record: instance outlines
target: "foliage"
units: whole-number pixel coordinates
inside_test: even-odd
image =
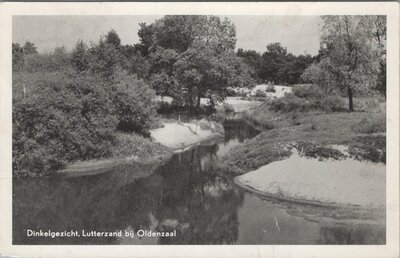
[[[98,87],[104,83],[95,77],[70,76],[58,73],[54,74],[39,73],[41,74],[30,74],[28,79],[22,79],[19,74],[14,76],[13,83],[13,169],[15,175],[22,176],[30,176],[47,174],[61,168],[68,162],[76,160],[83,160],[108,156],[114,139],[114,132],[116,128],[116,118],[113,114],[113,108],[112,103],[104,87]],[[23,86],[27,86],[29,90],[27,94],[21,94]]]
[[[126,76],[119,79],[119,80],[112,88],[112,100],[118,121],[117,126],[118,130],[125,132],[135,132],[149,137],[149,131],[155,120],[157,105],[154,100],[155,98],[155,94],[153,90],[141,80],[140,80],[135,76]]]
[[[326,95],[321,98],[316,98],[312,97],[308,99],[299,97],[294,94],[286,94],[284,97],[272,100],[269,102],[269,106],[270,110],[277,112],[284,112],[284,113],[297,111],[298,112],[308,112],[314,110],[322,110],[328,112],[332,112],[341,111],[344,105],[344,101],[338,96],[332,95]]]
[[[76,43],[76,44],[73,50],[72,49],[71,59],[72,65],[76,71],[80,72],[87,71],[89,68],[89,62],[90,62],[89,58],[89,54],[87,45],[82,41],[81,40]]]
[[[266,92],[262,90],[258,89],[257,89],[255,93],[255,97],[262,97],[263,98],[267,96]]]
[[[180,95],[184,96],[185,102],[192,108],[195,106],[198,110],[200,106],[200,99],[203,97],[210,99],[211,106],[214,106],[216,102],[220,102],[227,96],[229,88],[241,88],[253,84],[253,82],[237,56],[232,52],[227,52],[217,55],[213,49],[205,45],[199,45],[191,48],[181,54],[178,60],[174,65],[174,76],[178,83]]]
[[[366,134],[381,133],[385,133],[386,131],[386,119],[384,115],[381,115],[377,116],[372,116],[368,118],[364,118],[360,121],[354,124],[352,128],[355,132]]]
[[[319,86],[315,85],[305,85],[303,86],[297,86],[292,88],[292,93],[298,97],[301,98],[305,98],[309,99],[313,98],[315,99],[319,99],[324,97],[325,93]]]
[[[113,29],[109,31],[105,37],[105,42],[112,45],[116,48],[120,47],[121,41],[119,36],[115,30]]]
[[[64,47],[59,47],[55,48],[53,52],[41,54],[37,53],[36,48],[33,43],[27,42],[23,48],[16,44],[13,43],[12,48],[13,72],[23,71],[28,73],[43,72],[53,72],[65,70],[70,69],[71,57],[69,53],[67,53]]]
[[[126,61],[125,57],[121,53],[116,47],[112,44],[107,43],[104,39],[100,39],[98,43],[89,49],[89,65],[88,69],[91,73],[99,75],[105,80],[111,82],[115,77],[118,72],[121,71],[123,66]]]
[[[294,84],[302,82],[301,75],[304,71],[315,59],[309,55],[302,55],[296,56],[290,53],[288,53],[286,48],[279,43],[272,43],[267,45],[267,50],[262,54],[261,58],[261,62],[259,70],[260,72],[259,77],[264,81],[272,81],[276,84]]]
[[[268,92],[275,93],[276,91],[274,86],[272,85],[268,85],[265,91]]]
[[[379,16],[348,16],[322,16],[322,23],[323,21],[321,40],[320,61],[306,71],[303,78],[307,79],[314,83],[324,87],[337,88],[347,91],[349,102],[349,110],[353,111],[353,95],[355,91],[367,91],[375,87],[379,71],[379,64],[384,52],[385,46],[382,46],[379,40],[374,36],[376,24],[375,21]]]
[[[249,72],[252,79],[256,81],[257,82],[261,82],[260,74],[261,72],[261,63],[262,61],[260,53],[257,52],[253,50],[245,50],[241,48],[240,47],[237,51],[237,56],[242,58],[243,60],[248,66],[250,70]]]
[[[223,104],[223,109],[225,113],[235,112],[235,109],[232,104],[226,103]]]
[[[221,101],[228,95],[228,88],[245,87],[254,84],[250,76],[250,68],[245,64],[234,53],[236,38],[235,26],[227,19],[223,20],[216,16],[178,15],[164,17],[149,25],[142,24],[138,34],[141,42],[135,46],[145,56],[149,57],[149,81],[151,86],[160,95],[170,96],[190,107],[192,111],[200,109],[200,101],[202,97],[210,99],[212,108],[217,101]]]

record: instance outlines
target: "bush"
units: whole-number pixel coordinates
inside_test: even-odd
[[[269,103],[269,108],[274,111],[289,112],[297,111],[300,112],[307,112],[313,110],[323,110],[329,112],[342,111],[345,104],[341,98],[337,96],[326,96],[320,99],[304,99],[297,96],[293,94],[285,94],[284,97],[272,100]]]
[[[255,96],[256,97],[262,97],[263,98],[267,96],[266,94],[267,93],[259,89],[257,91],[256,89]]]
[[[303,100],[296,96],[292,94],[288,94],[284,96],[284,97],[272,100],[269,103],[269,109],[276,112],[280,111],[281,112],[302,111],[309,111],[311,108],[311,104],[308,102]]]
[[[300,98],[315,99],[319,99],[324,97],[325,95],[323,91],[319,86],[315,85],[303,85],[301,86],[293,87],[292,92],[294,95]]]
[[[149,136],[149,131],[152,125],[156,121],[155,117],[156,117],[157,104],[154,100],[156,97],[155,92],[141,80],[140,80],[135,76],[125,76],[113,87],[113,103],[118,120],[117,129],[123,132],[135,132],[145,136]]]
[[[20,77],[13,78],[13,174],[19,176],[33,176],[47,174],[64,167],[67,162],[110,156],[110,148],[114,142],[114,132],[116,128],[116,118],[113,112],[113,107],[110,97],[104,89],[102,82],[95,77],[69,76],[62,74],[53,74],[49,77],[45,72],[41,77],[32,73],[33,79],[25,78],[24,83],[29,90],[25,96],[20,93],[22,81]]]
[[[352,130],[359,133],[366,134],[379,133],[386,132],[386,120],[385,116],[378,116],[376,117],[372,116],[368,118],[364,118],[360,121],[352,126]]]
[[[317,101],[317,105],[319,108],[320,109],[330,112],[334,112],[343,111],[344,109],[345,103],[341,97],[332,95],[334,96],[327,96],[323,98],[319,101]]]
[[[234,105],[232,105],[228,103],[224,103],[223,105],[223,109],[225,113],[235,112],[235,110],[233,106]]]
[[[268,85],[266,89],[266,93],[267,92],[275,93],[276,91],[274,86],[272,85]]]

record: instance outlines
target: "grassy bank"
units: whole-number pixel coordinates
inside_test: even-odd
[[[348,145],[348,154],[354,158],[376,162],[386,162],[386,117],[384,100],[365,98],[356,100],[358,110],[354,112],[345,111],[346,104],[345,100],[336,97],[340,101],[334,101],[332,97],[327,97],[326,102],[321,102],[320,98],[315,98],[308,96],[302,98],[292,94],[279,99],[265,102],[245,115],[246,119],[266,129],[256,137],[231,150],[229,154],[223,157],[219,165],[222,172],[233,176],[242,174],[256,169],[271,162],[287,158],[291,153],[291,148],[295,147],[302,151],[303,155],[312,157],[341,159],[344,155],[334,145]]]

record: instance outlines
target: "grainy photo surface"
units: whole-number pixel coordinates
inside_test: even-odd
[[[386,240],[386,15],[275,16],[267,15],[133,15],[129,16],[13,15],[12,20],[12,146],[12,244],[17,245],[276,245],[286,244],[319,245],[384,245]]]

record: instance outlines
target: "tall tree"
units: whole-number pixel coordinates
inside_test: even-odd
[[[272,81],[278,83],[284,82],[280,72],[286,63],[287,49],[279,43],[272,43],[267,45],[267,51],[262,55],[261,74],[261,78],[265,81]]]
[[[331,74],[331,86],[347,90],[349,108],[350,112],[354,110],[353,103],[353,97],[355,90],[366,91],[374,86],[376,82],[379,60],[378,50],[370,31],[370,27],[375,17],[373,16],[322,16],[322,23],[323,21],[321,40],[321,46],[324,50],[325,55],[321,61],[320,70],[327,71]]]
[[[253,50],[245,50],[241,48],[240,47],[237,51],[237,56],[243,59],[244,62],[249,66],[250,70],[251,77],[257,82],[261,81],[260,75],[261,73],[261,64],[262,60],[261,58],[261,54]]]
[[[386,96],[386,16],[380,16],[375,16],[371,27],[372,29],[371,30],[378,46],[378,54],[380,58],[379,63],[379,71],[377,85],[376,83],[375,89],[381,93],[382,95]]]

